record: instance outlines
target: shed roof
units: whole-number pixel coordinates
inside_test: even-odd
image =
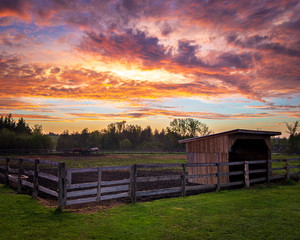
[[[236,129],[228,131],[207,135],[203,136],[179,140],[179,143],[184,143],[191,142],[212,137],[224,135],[242,134],[253,135],[265,135],[270,136],[281,135],[281,132],[267,131],[252,130],[240,129]]]

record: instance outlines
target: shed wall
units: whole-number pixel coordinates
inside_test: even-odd
[[[218,136],[209,138],[187,143],[186,147],[188,155],[188,163],[207,163],[224,162],[228,162],[228,135]],[[209,174],[217,172],[217,167],[188,167],[188,175]],[[191,179],[190,178],[191,182],[202,184],[217,184],[217,177],[208,177],[206,178],[197,178]],[[229,176],[224,176],[220,178],[220,183],[225,183],[229,182]],[[224,172],[229,172],[229,166],[221,166],[220,170],[222,174]]]

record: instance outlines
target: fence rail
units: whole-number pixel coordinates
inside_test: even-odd
[[[132,202],[136,202],[138,198],[149,197],[170,194],[185,196],[193,191],[205,191],[212,190],[219,191],[225,188],[235,186],[243,186],[248,187],[252,184],[259,182],[269,182],[276,179],[284,178],[288,179],[292,176],[300,174],[300,158],[275,160],[244,161],[224,163],[213,163],[161,164],[136,164],[124,166],[97,167],[89,168],[78,168],[66,169],[64,163],[59,163],[46,160],[37,159],[9,158],[0,158],[0,177],[4,178],[4,182],[7,186],[12,182],[15,184],[18,192],[25,186],[32,189],[32,194],[35,198],[38,192],[42,192],[50,195],[56,197],[60,208],[76,204],[96,202],[100,202],[105,200],[121,198],[129,198]],[[206,174],[200,174],[188,175],[187,170],[194,167],[200,167],[208,169]],[[215,178],[215,184],[196,184],[193,180],[202,178]],[[240,168],[233,171],[221,172],[221,166],[232,166]],[[44,166],[48,166],[55,170],[57,174],[44,172]],[[55,188],[43,185],[41,179],[54,183]],[[78,176],[86,176],[87,180],[83,179],[83,182],[75,182]],[[115,174],[120,177],[116,179],[106,179]],[[223,176],[228,176],[228,181],[220,180]],[[215,172],[209,172],[213,166]],[[167,182],[171,184],[159,185]]]
[[[39,191],[40,192],[56,197],[59,200],[59,196],[62,195],[63,197],[64,186],[59,184],[63,176],[55,175],[51,172],[58,172],[61,167],[61,172],[65,172],[64,163],[59,163],[47,160],[36,159],[20,158],[6,158],[0,157],[0,176],[4,181],[5,186],[11,186],[16,188],[18,193],[21,193],[24,187],[31,189],[33,197],[37,197]],[[60,201],[58,205],[61,209],[64,205],[64,202]],[[49,186],[49,181],[53,182]],[[46,171],[51,170],[50,173]]]

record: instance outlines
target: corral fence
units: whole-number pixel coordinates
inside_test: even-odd
[[[248,187],[252,184],[259,182],[269,182],[273,180],[283,178],[287,179],[300,174],[300,158],[291,159],[271,160],[246,161],[223,163],[192,163],[182,164],[178,163],[170,164],[136,164],[124,166],[99,167],[85,168],[76,168],[66,169],[64,163],[58,163],[45,160],[33,159],[26,159],[0,158],[0,177],[3,178],[6,185],[15,184],[18,192],[27,187],[32,190],[32,194],[35,198],[38,193],[48,194],[57,198],[59,208],[77,204],[97,202],[113,199],[118,199],[125,198],[129,201],[134,202],[144,198],[154,197],[158,198],[189,195],[207,191],[218,191],[234,186],[239,187]],[[188,168],[195,168],[193,167],[207,169],[207,174],[196,174],[192,175],[188,174]],[[215,184],[199,184],[194,180],[213,177]],[[236,169],[227,172],[221,171],[221,166],[236,167],[230,169]],[[225,175],[229,180],[226,182],[222,181]]]

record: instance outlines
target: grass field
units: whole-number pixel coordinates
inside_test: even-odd
[[[115,166],[137,164],[145,164],[168,163],[187,163],[187,158],[186,153],[172,154],[161,154],[156,154],[110,154],[106,155],[82,156],[78,155],[72,156],[48,155],[37,155],[23,156],[26,158],[38,158],[50,160],[60,162],[65,162],[67,168],[81,168],[88,167],[111,166]],[[276,154],[271,157],[274,159],[296,158],[300,158],[300,155],[290,155]],[[281,163],[276,165],[280,166],[285,163]],[[21,157],[19,156],[15,156],[16,158]]]
[[[209,193],[193,196],[158,200],[151,202],[122,205],[114,208],[90,214],[82,214],[66,212],[60,213],[53,209],[42,206],[29,196],[16,194],[11,190],[0,185],[0,239],[121,239],[256,239],[300,239],[300,183],[294,183],[290,185],[279,184],[260,185],[247,189]]]

